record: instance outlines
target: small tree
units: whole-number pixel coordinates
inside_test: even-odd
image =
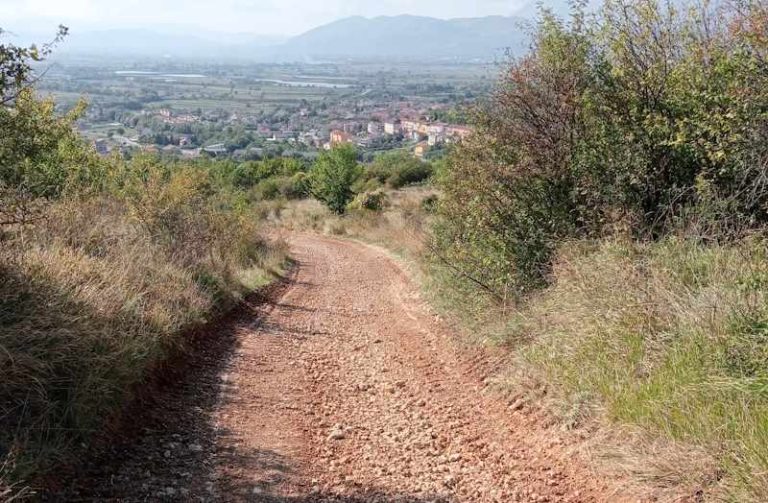
[[[316,162],[311,174],[311,191],[313,196],[327,205],[329,209],[338,214],[343,214],[347,205],[352,199],[354,195],[352,185],[360,175],[361,170],[357,160],[357,155],[353,146],[349,145],[334,147],[331,151],[322,153]]]
[[[0,225],[24,225],[35,220],[45,200],[59,195],[72,183],[86,184],[99,182],[100,170],[95,154],[87,150],[72,125],[84,110],[84,102],[64,116],[56,115],[53,100],[36,98],[32,87],[36,80],[33,71],[33,65],[48,56],[53,48],[68,32],[62,25],[51,43],[41,46],[20,47],[6,43],[1,39],[5,32],[0,28]]]
[[[50,54],[54,46],[60,42],[68,33],[68,28],[60,25],[55,37],[51,42],[39,47],[35,45],[28,47],[21,47],[0,41],[0,104],[5,105],[13,102],[21,90],[27,88],[33,80],[32,75],[32,67],[34,63],[41,61]],[[6,32],[0,27],[0,38]]]

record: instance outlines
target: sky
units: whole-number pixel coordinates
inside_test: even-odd
[[[146,27],[155,26],[174,26],[178,28],[199,27],[206,31],[274,35],[296,35],[315,27],[344,17],[356,15],[368,16],[409,14],[446,18],[498,15],[514,15],[536,0],[214,0],[0,0],[0,27],[12,31],[39,31],[52,29],[60,22],[75,30]]]

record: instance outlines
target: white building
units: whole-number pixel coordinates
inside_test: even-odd
[[[431,132],[428,136],[428,145],[431,147],[445,142],[445,134],[441,132]]]
[[[384,132],[389,135],[394,135],[399,134],[401,130],[399,122],[393,121],[389,122],[385,122],[384,125]]]
[[[377,135],[380,131],[380,124],[376,122],[369,122],[367,126],[367,130],[368,134],[373,135]]]

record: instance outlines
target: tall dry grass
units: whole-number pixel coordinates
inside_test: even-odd
[[[103,196],[81,200],[63,200],[49,206],[36,227],[6,230],[0,238],[0,402],[0,455],[4,468],[0,475],[7,485],[39,476],[60,462],[68,462],[87,445],[109,417],[119,412],[132,393],[169,355],[185,347],[184,334],[232,306],[250,290],[270,280],[282,264],[287,253],[284,245],[262,239],[257,217],[226,208],[209,197],[197,198],[198,192],[173,185],[186,183],[180,179],[127,197]]]
[[[421,259],[426,251],[426,241],[425,237],[429,224],[430,215],[424,208],[426,203],[433,199],[436,193],[434,189],[422,187],[413,187],[404,189],[384,191],[384,207],[379,211],[360,209],[349,210],[345,215],[334,215],[316,200],[292,201],[278,207],[269,206],[268,213],[273,224],[281,228],[297,231],[311,231],[336,236],[358,239],[387,248],[393,252],[414,261]]]

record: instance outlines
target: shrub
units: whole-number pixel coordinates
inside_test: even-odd
[[[231,179],[234,187],[246,189],[257,185],[261,182],[270,178],[279,177],[290,177],[306,171],[304,166],[298,159],[279,157],[260,161],[249,161],[239,164],[232,172]]]
[[[400,167],[393,172],[387,179],[387,185],[391,188],[395,189],[423,182],[429,179],[432,175],[432,169],[430,165],[418,160],[418,164],[406,165]]]
[[[314,197],[326,204],[334,213],[343,214],[347,205],[351,200],[353,196],[352,186],[360,174],[360,168],[357,162],[357,155],[354,148],[350,145],[334,147],[330,152],[323,152],[318,159],[311,173],[311,190]]]
[[[429,213],[434,213],[437,209],[437,207],[439,202],[439,198],[436,194],[432,194],[425,197],[421,200],[420,207],[424,212]]]
[[[382,191],[377,191],[375,192],[368,192],[357,195],[353,201],[348,205],[348,209],[353,210],[359,210],[380,211],[384,209],[387,203],[387,195]]]
[[[356,185],[357,191],[371,191],[383,185],[396,189],[426,181],[432,176],[433,172],[432,166],[404,152],[391,152],[377,156],[372,163],[364,169]]]
[[[310,195],[310,178],[305,172],[299,172],[287,179],[281,188],[281,192],[286,199],[304,199]]]
[[[660,238],[692,219],[717,223],[721,239],[739,235],[722,235],[723,231],[763,225],[768,215],[768,191],[765,184],[766,149],[764,111],[768,101],[768,67],[765,63],[764,7],[759,1],[689,7],[646,1],[613,0],[606,2],[599,16],[590,23],[578,9],[568,25],[545,12],[538,26],[530,54],[509,64],[490,100],[476,111],[477,136],[458,147],[438,179],[445,195],[437,219],[435,246],[442,258],[497,299],[518,298],[546,284],[554,251],[563,240],[630,231],[637,238]]]
[[[281,179],[275,178],[267,178],[258,183],[254,188],[254,194],[258,200],[272,200],[281,196]]]

